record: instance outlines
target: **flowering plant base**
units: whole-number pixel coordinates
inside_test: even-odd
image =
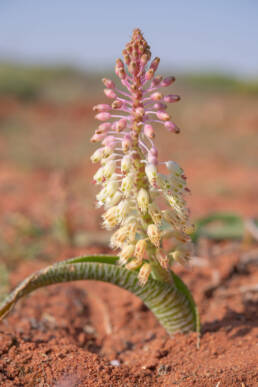
[[[33,274],[25,279],[4,301],[0,307],[0,320],[6,315],[19,299],[37,289],[43,287],[54,284],[78,280],[97,280],[111,283],[123,288],[131,292],[140,298],[151,310],[170,335],[176,332],[200,331],[199,315],[196,306],[190,293],[186,286],[178,276],[171,271],[172,282],[168,283],[151,278],[143,287],[139,283],[136,272],[117,265],[118,257],[102,255],[104,256],[84,256],[70,259],[50,266]]]

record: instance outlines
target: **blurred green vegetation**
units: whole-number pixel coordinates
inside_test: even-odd
[[[239,79],[226,74],[214,73],[199,73],[194,74],[186,74],[182,76],[183,81],[187,84],[193,87],[197,88],[201,90],[212,91],[221,91],[235,92],[239,94],[243,93],[246,94],[251,94],[258,95],[258,79]]]
[[[68,66],[35,66],[10,63],[0,63],[0,96],[4,96],[15,97],[23,101],[29,101],[37,99],[67,99],[67,96],[71,98],[79,96],[82,94],[92,92],[95,90],[97,81],[97,76]]]
[[[101,85],[100,80],[101,74],[87,72],[68,66],[47,66],[25,65],[14,63],[0,63],[0,96],[8,96],[17,98],[24,101],[29,101],[37,99],[44,99],[67,100],[77,98],[81,96],[94,95],[100,91]],[[202,91],[242,93],[258,95],[258,79],[247,80],[243,79],[239,79],[226,74],[214,73],[193,73],[191,74],[183,74],[179,75],[178,80],[183,86],[196,89]],[[107,75],[113,77],[111,71],[107,71]]]

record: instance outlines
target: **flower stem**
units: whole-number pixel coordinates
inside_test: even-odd
[[[136,272],[117,265],[118,257],[110,256],[84,256],[57,263],[35,273],[25,279],[5,300],[0,306],[0,320],[5,316],[19,299],[37,289],[43,287],[53,284],[78,280],[97,280],[111,283],[123,288],[131,292],[137,296],[147,305],[170,335],[176,332],[180,332],[195,331],[199,332],[200,328],[198,312],[190,293],[185,284],[172,271],[173,282],[169,284],[150,278],[143,288],[139,283]]]

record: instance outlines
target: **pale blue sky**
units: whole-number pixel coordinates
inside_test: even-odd
[[[183,1],[165,0],[154,1],[148,0],[109,1],[67,0],[0,0],[0,59],[16,59],[38,63],[59,62],[81,66],[87,69],[103,69],[103,67],[112,65],[129,39],[133,28],[140,27],[151,46],[153,54],[161,57],[163,66],[171,66],[177,70],[212,70],[251,76],[258,76],[258,0],[187,0]]]

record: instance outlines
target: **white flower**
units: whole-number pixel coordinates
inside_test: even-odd
[[[135,247],[132,243],[131,245],[125,245],[122,249],[119,255],[121,263],[125,264],[133,255],[134,253]]]
[[[146,250],[146,240],[144,239],[139,239],[141,240],[137,241],[135,248],[135,256],[137,259],[142,261],[143,258]]]
[[[160,233],[157,226],[154,224],[150,224],[147,229],[147,236],[148,234],[150,241],[155,245],[158,249],[160,245]]]
[[[161,223],[162,219],[162,214],[155,203],[153,203],[153,202],[149,204],[148,209],[149,214],[151,217],[153,221],[156,225],[159,225]]]
[[[104,148],[100,148],[95,151],[91,157],[91,161],[94,163],[97,163],[98,162],[104,157],[105,153],[105,148],[103,147]]]
[[[158,175],[157,168],[152,164],[147,164],[145,168],[145,172],[151,186],[157,187],[156,186],[156,184]]]
[[[132,163],[131,160],[131,155],[126,155],[122,158],[121,163],[121,169],[122,173],[128,173],[130,169]]]
[[[103,216],[104,222],[103,221],[104,226],[108,229],[111,229],[115,227],[119,222],[119,213],[118,206],[114,206],[114,207],[109,208]]]
[[[138,193],[137,198],[137,202],[139,207],[143,214],[145,214],[147,211],[148,210],[149,198],[148,192],[143,188],[141,188]]]
[[[121,191],[124,193],[125,197],[128,197],[130,195],[132,187],[133,187],[133,176],[134,175],[130,174],[128,175],[122,179],[121,187]]]
[[[138,277],[139,281],[142,286],[144,286],[148,280],[149,276],[151,272],[151,265],[147,263],[144,263],[139,272]]]
[[[103,173],[106,178],[110,178],[114,173],[116,168],[116,164],[115,160],[111,160],[107,162],[104,167]]]

